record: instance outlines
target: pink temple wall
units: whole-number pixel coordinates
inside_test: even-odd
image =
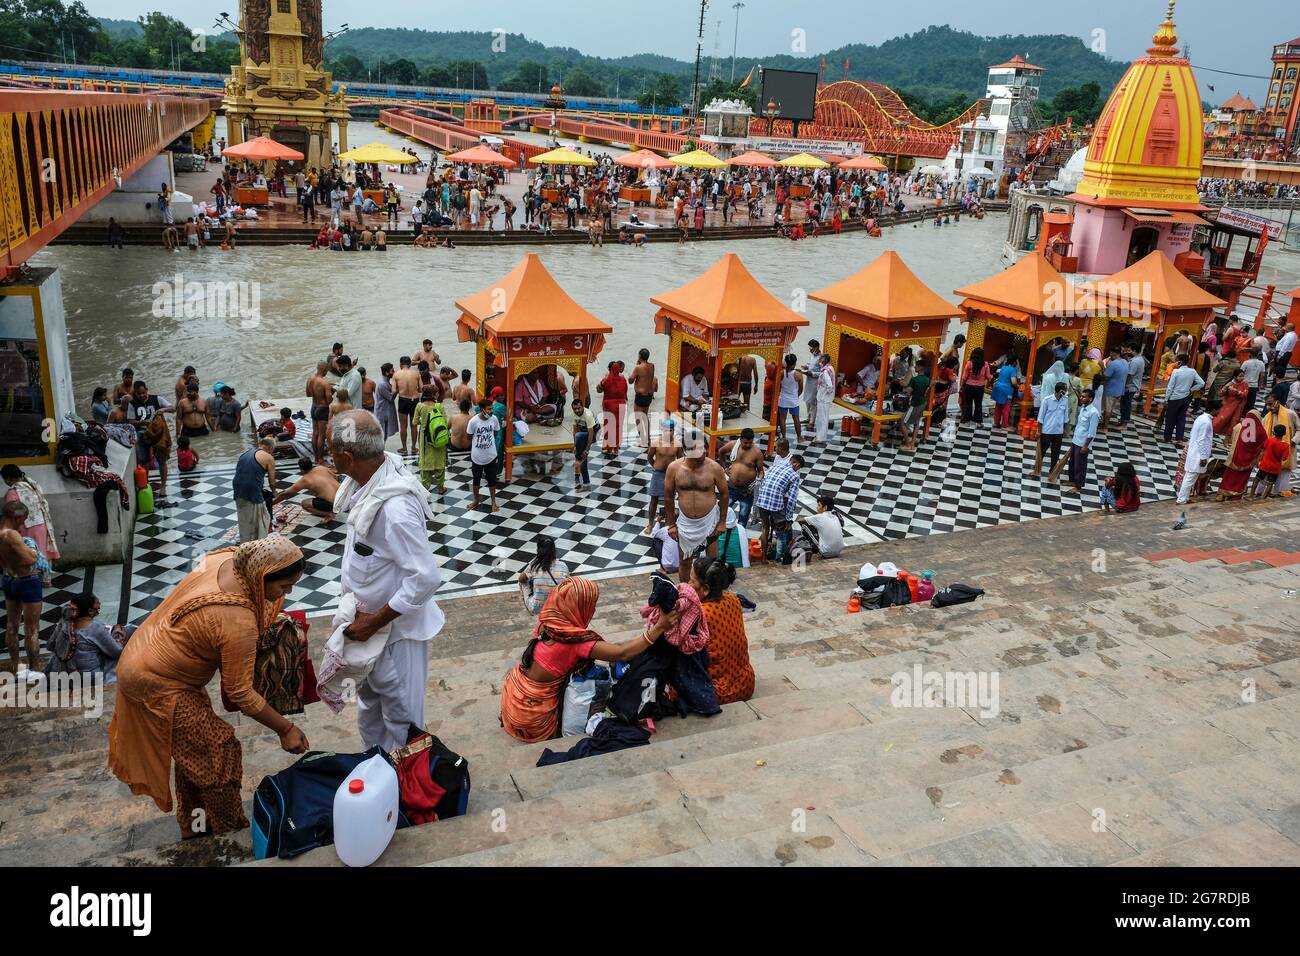
[[[1127,256],[1134,229],[1141,225],[1123,213],[1123,209],[1091,206],[1081,202],[1076,204],[1074,212],[1075,219],[1071,235],[1073,246],[1071,252],[1079,258],[1079,273],[1110,275],[1128,266]],[[1172,260],[1180,253],[1189,250],[1192,230],[1189,226],[1172,223],[1156,226],[1159,236],[1157,248]]]

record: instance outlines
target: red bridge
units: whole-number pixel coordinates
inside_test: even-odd
[[[0,281],[12,278],[29,259],[173,141],[202,122],[217,101],[204,97],[132,94],[39,92],[22,89],[0,89]]]

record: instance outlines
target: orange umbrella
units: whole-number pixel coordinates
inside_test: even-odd
[[[237,145],[227,146],[222,152],[223,156],[252,160],[304,160],[304,154],[277,142],[267,136],[259,136]]]
[[[627,167],[660,169],[673,167],[674,163],[667,159],[648,149],[641,149],[613,159],[615,164]]]
[[[778,166],[777,162],[770,157],[760,152],[748,151],[727,161],[729,165],[768,168]]]
[[[834,154],[825,154],[824,159],[832,165],[840,165],[844,163],[845,158]]]
[[[847,169],[873,171],[887,171],[888,167],[871,156],[861,155],[847,160],[840,164],[840,169]]]
[[[474,147],[451,154],[446,157],[448,161],[488,165],[498,165],[508,168],[513,168],[518,164],[483,144]]]

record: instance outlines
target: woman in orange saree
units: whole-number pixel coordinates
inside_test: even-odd
[[[1220,483],[1217,500],[1221,501],[1240,498],[1244,492],[1251,474],[1261,457],[1268,433],[1260,416],[1251,409],[1234,427],[1228,441],[1224,475]]]
[[[1224,388],[1222,394],[1222,406],[1213,419],[1213,432],[1217,435],[1224,435],[1229,433],[1241,419],[1245,410],[1245,405],[1249,390],[1243,370],[1237,369],[1233,377]]]
[[[164,813],[174,808],[169,776],[175,765],[176,815],[183,839],[248,827],[242,804],[242,751],[231,724],[214,713],[206,687],[219,669],[226,694],[246,714],[278,734],[285,752],[306,752],[309,741],[291,721],[276,712],[253,687],[252,681],[258,638],[277,617],[286,595],[303,571],[303,553],[285,537],[272,536],[207,554],[150,615],[128,643],[118,663],[118,700],[109,728],[108,769],[138,795],[149,795]]]

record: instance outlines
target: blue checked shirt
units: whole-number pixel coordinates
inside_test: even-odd
[[[756,502],[758,508],[773,512],[782,512],[786,521],[792,521],[797,505],[797,496],[801,483],[801,477],[787,459],[777,462],[766,474],[761,483]]]

